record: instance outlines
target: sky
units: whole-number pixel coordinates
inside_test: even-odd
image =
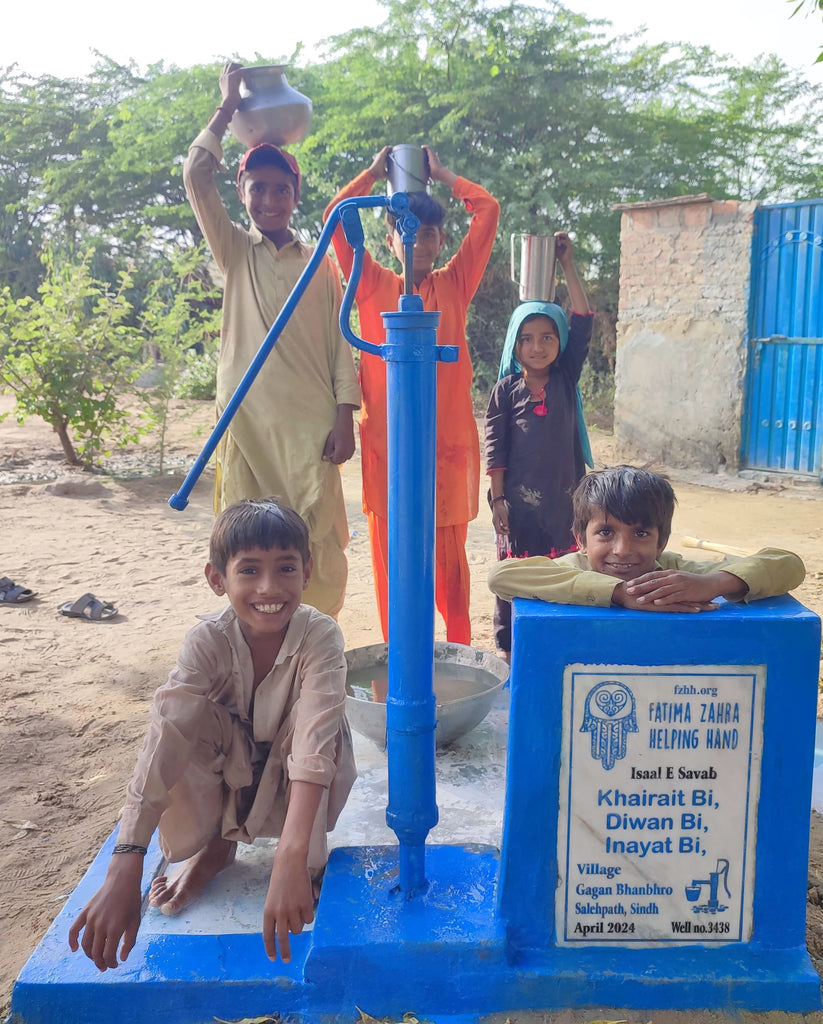
[[[35,76],[48,73],[61,77],[83,77],[94,67],[94,49],[123,64],[133,59],[141,67],[160,61],[182,67],[240,54],[251,61],[258,50],[268,57],[290,54],[299,42],[312,51],[323,38],[357,27],[381,24],[386,13],[375,0],[302,0],[259,5],[212,0],[143,0],[132,7],[110,0],[42,0],[32,9],[18,0],[5,5],[0,43],[0,68],[14,64]],[[647,41],[704,44],[744,65],[761,52],[774,52],[816,84],[823,85],[823,64],[813,65],[823,45],[823,19],[801,13],[790,19],[795,0],[691,0],[683,4],[666,0],[566,0],[566,6],[592,18],[606,18],[614,24],[610,34],[634,32],[645,25]],[[276,10],[267,29],[265,11]]]

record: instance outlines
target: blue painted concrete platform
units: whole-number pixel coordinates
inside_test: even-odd
[[[356,733],[354,738],[359,777],[329,843],[333,848],[313,929],[291,938],[292,962],[272,964],[266,957],[260,935],[262,912],[275,841],[259,839],[252,847],[240,844],[235,862],[215,879],[202,899],[173,918],[145,905],[138,940],[126,964],[101,974],[81,952],[70,954],[66,939],[69,926],[103,880],[116,835],[111,835],[21,972],[13,990],[11,1020],[17,1024],[210,1024],[215,1016],[229,1020],[274,1013],[299,1015],[313,1021],[320,1012],[352,1022],[359,1007],[376,1015],[383,1012],[371,992],[382,985],[394,933],[376,943],[377,921],[407,917],[411,928],[420,917],[422,902],[405,915],[402,902],[387,897],[397,871],[394,834],[386,825],[387,786],[386,753]],[[435,880],[424,902],[434,930],[419,943],[451,953],[441,958],[445,991],[453,986],[447,964],[466,966],[474,956],[485,961],[491,944],[501,941],[493,915],[504,797],[509,690],[504,690],[487,718],[475,730],[436,755],[440,820],[431,841],[454,845],[426,850]],[[416,981],[403,1010],[422,1008],[419,971],[414,968],[415,957],[404,958],[403,973]],[[145,860],[144,896],[152,878],[164,868],[162,855],[154,841]],[[336,961],[345,961],[351,984],[325,980]],[[461,856],[471,863],[468,881],[460,882],[455,876]],[[304,970],[314,978],[304,983]]]
[[[126,964],[101,975],[81,953],[70,954],[65,940],[70,923],[102,881],[114,839],[112,835],[21,973],[13,991],[11,1021],[18,1024],[212,1024],[214,1017],[231,1020],[277,1013],[309,1024],[352,1023],[359,1008],[373,1016],[399,1019],[406,1010],[438,1024],[466,1024],[493,1013],[551,1009],[559,1021],[569,1019],[562,1011],[593,1011],[576,1019],[623,1019],[624,1013],[602,1013],[602,1007],[632,1007],[635,1014],[667,1007],[670,1021],[675,1006],[685,1022],[703,1018],[700,1011],[801,1014],[820,1017],[820,981],[802,945],[768,949],[759,940],[712,948],[710,958],[698,947],[621,949],[513,943],[501,916],[500,846],[504,813],[509,691],[504,691],[497,706],[476,730],[436,756],[440,821],[426,850],[426,875],[431,883],[425,895],[409,902],[393,892],[399,870],[394,835],[386,826],[386,755],[364,738],[355,737],[360,776],[332,839],[332,852],[313,929],[293,938],[291,964],[269,962],[258,931],[272,854],[272,840],[240,848],[235,862],[213,882],[202,899],[175,919],[146,907],[136,946]],[[554,876],[538,855],[533,875],[508,865],[508,913],[513,901],[537,928],[544,903],[539,890],[554,891]],[[533,804],[522,809],[531,824],[520,844],[554,844],[554,832],[543,808]],[[741,612],[731,609],[704,621],[717,637],[709,643],[726,643]],[[771,718],[790,717],[795,698],[783,708],[773,675]],[[163,862],[154,844],[147,857],[144,890]],[[633,629],[642,612],[606,619],[608,628]],[[540,712],[542,750],[560,715]],[[579,631],[579,642],[589,647],[593,634]],[[774,883],[773,873],[764,873],[762,886]],[[554,917],[548,915],[544,930],[551,933]],[[571,644],[576,634],[561,630]]]
[[[66,929],[100,879],[114,840],[112,836],[17,980],[10,1021],[19,1024],[207,1024],[215,1017],[230,1020],[276,1013],[305,1021],[354,1020],[357,1006],[375,1016],[400,1016],[408,1009],[433,1021],[475,1020],[494,1009],[569,1008],[602,1005],[601,995],[613,984],[610,950],[560,949],[507,962],[505,935],[495,911],[498,856],[489,846],[433,846],[427,849],[427,867],[433,882],[424,897],[408,902],[392,893],[398,870],[396,847],[339,848],[332,853],[313,930],[292,938],[292,963],[272,965],[266,958],[256,924],[249,930],[245,917],[261,906],[265,887],[249,900],[241,894],[232,932],[209,933],[207,912],[193,918],[166,918],[151,909],[128,963],[101,975],[82,954],[68,954],[65,944]],[[744,963],[734,945],[714,952],[711,976],[705,975],[705,961],[690,950],[634,951],[635,968],[623,986],[624,1004],[640,1009],[669,1005],[673,988],[687,994],[681,1010],[704,1009],[705,986],[722,986],[724,1010],[767,1008],[771,996],[763,975],[772,976],[776,999],[786,977],[807,973],[809,991],[785,1012],[806,1013],[813,1008],[820,981],[801,950],[776,957],[769,950],[759,957],[748,949]],[[155,845],[148,856],[145,885],[163,861]],[[242,881],[230,878],[229,890],[241,891]],[[704,976],[694,984],[697,965]]]
[[[126,964],[102,974],[82,955],[67,952],[66,930],[102,877],[115,839],[113,834],[20,975],[14,989],[11,1022],[30,1024],[118,1024],[205,1024],[217,1016],[228,1020],[278,1013],[317,1021],[322,1014],[353,1021],[357,1006],[381,1013],[386,990],[400,997],[403,1007],[434,1005],[439,993],[452,991],[456,977],[466,980],[503,961],[503,933],[495,923],[497,851],[490,847],[431,847],[427,860],[434,880],[425,896],[409,904],[390,893],[398,872],[396,847],[340,848],[332,853],[313,930],[291,938],[292,962],[272,964],[266,957],[258,929],[267,876],[251,866],[252,891],[243,893],[243,877],[228,878],[227,891],[212,893],[218,903],[240,891],[239,905],[217,932],[209,926],[208,901],[202,900],[200,912],[174,919],[147,907],[136,945]],[[147,858],[143,892],[164,861],[154,843]]]

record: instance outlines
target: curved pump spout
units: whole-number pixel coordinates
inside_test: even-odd
[[[213,454],[218,444],[278,339],[308,285],[321,263],[331,242],[334,231],[344,214],[348,216],[343,223],[344,231],[352,230],[360,235],[359,258],[355,245],[355,266],[347,286],[340,316],[340,325],[344,335],[350,343],[359,349],[380,355],[380,348],[356,337],[349,328],[349,316],[362,270],[363,248],[363,234],[356,208],[388,206],[397,216],[408,210],[408,196],[404,193],[396,193],[392,196],[358,197],[343,201],[336,206],[326,223],[313,253],[227,405],[178,491],[170,497],[168,503],[174,510],[181,511],[187,507],[189,495]],[[352,212],[357,223],[356,229],[351,216]]]

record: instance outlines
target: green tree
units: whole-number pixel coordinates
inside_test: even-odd
[[[4,199],[0,208],[0,279],[17,295],[34,295],[44,272],[40,258],[43,248],[52,241],[69,250],[108,250],[112,237],[100,238],[93,217],[93,205],[84,182],[93,178],[93,169],[106,161],[109,150],[107,116],[120,97],[135,85],[133,72],[110,63],[100,66],[89,79],[59,79],[52,76],[32,77],[14,67],[0,73],[0,191]]]
[[[608,39],[607,27],[550,2],[535,6],[515,2],[496,9],[480,0],[386,0],[387,19],[378,29],[356,30],[329,40],[323,59],[302,69],[302,89],[315,99],[315,123],[300,152],[310,183],[303,206],[309,220],[318,223],[330,187],[336,188],[366,166],[381,144],[404,142],[433,144],[446,166],[483,183],[501,201],[501,239],[470,314],[469,339],[478,372],[489,375],[515,296],[507,278],[509,232],[573,231],[579,259],[597,309],[610,311],[612,323],[599,322],[592,351],[595,367],[607,371],[612,358],[619,260],[619,219],[613,205],[707,191],[719,198],[791,199],[821,189],[820,95],[774,58],[743,70],[723,61],[707,48],[638,45],[634,38]],[[449,225],[453,245],[461,237],[465,220],[453,205]]]
[[[131,280],[122,272],[116,292],[91,276],[87,261],[57,266],[48,250],[44,256],[46,274],[36,297],[15,298],[7,287],[0,294],[0,384],[15,395],[14,417],[21,423],[30,415],[38,415],[50,424],[59,437],[68,464],[90,467],[108,450],[108,444],[122,445],[136,438],[139,432],[122,404],[122,395],[131,388],[139,372],[139,339],[136,331],[125,323],[133,310],[125,294]]]
[[[717,198],[787,200],[823,194],[822,94],[772,57],[741,69],[705,48],[649,46],[632,37],[611,38],[608,23],[594,22],[550,0],[494,6],[486,0],[385,0],[386,21],[375,29],[358,28],[330,39],[320,58],[287,55],[290,82],[314,100],[313,130],[297,150],[305,178],[297,226],[316,237],[328,198],[385,144],[429,142],[447,166],[485,185],[502,202],[501,234],[486,278],[470,313],[469,338],[479,373],[490,374],[516,293],[508,281],[508,233],[568,230],[574,233],[579,264],[599,312],[591,360],[598,373],[611,367],[618,289],[619,221],[614,205],[707,191]],[[122,268],[130,267],[135,325],[154,281],[166,278],[169,252],[201,238],[182,189],[181,166],[189,143],[217,104],[219,63],[183,69],[156,64],[144,70],[101,59],[87,80],[33,79],[11,68],[0,77],[0,281],[16,295],[34,295],[43,271],[38,256],[46,244],[68,261],[91,250],[94,279],[115,283]],[[229,169],[217,182],[232,217],[242,219]],[[449,233],[454,247],[466,227],[463,212],[451,203]],[[376,244],[383,233],[380,222],[364,215],[368,236]],[[226,137],[226,165],[233,169],[241,146]]]

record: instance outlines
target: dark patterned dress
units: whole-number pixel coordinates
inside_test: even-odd
[[[585,463],[577,427],[576,388],[587,353],[592,327],[592,317],[572,314],[567,346],[552,366],[544,398],[534,401],[520,373],[500,378],[492,392],[485,420],[485,444],[487,471],[504,469],[504,492],[509,512],[509,536],[498,538],[498,558],[540,556],[554,557],[576,549],[572,531],[571,493],[585,473]],[[511,604],[496,597],[494,620],[495,643],[498,650],[511,651]]]

